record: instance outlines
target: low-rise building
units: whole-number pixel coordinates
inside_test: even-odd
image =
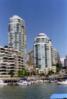
[[[0,47],[0,75],[1,77],[5,77],[6,76],[7,77],[11,75],[16,76],[18,75],[18,71],[22,69],[24,67],[23,64],[23,57],[22,57],[20,52],[13,48],[5,47]]]

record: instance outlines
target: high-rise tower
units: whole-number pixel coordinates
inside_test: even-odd
[[[22,56],[23,54],[23,57],[26,51],[26,38],[25,27],[25,23],[23,19],[16,15],[15,15],[11,17],[10,17],[9,22],[8,26],[9,24],[8,31],[9,31],[8,35],[8,39],[9,47],[12,47],[21,52]]]
[[[47,68],[51,69],[52,65],[51,51],[52,43],[50,39],[48,38],[46,34],[42,33],[41,33],[35,38],[34,43],[34,64],[36,67],[37,68],[38,68],[43,71]]]

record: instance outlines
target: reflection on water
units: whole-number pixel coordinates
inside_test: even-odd
[[[34,85],[30,86],[22,86],[24,87],[20,86],[6,86],[2,87],[4,86],[0,87],[0,99],[50,99],[49,96],[50,98],[51,94],[56,93],[67,93],[67,88],[66,84],[65,86],[53,84],[52,82],[52,84],[48,83],[49,84]]]

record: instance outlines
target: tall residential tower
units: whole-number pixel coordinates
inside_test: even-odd
[[[46,34],[42,33],[41,33],[35,38],[34,43],[34,61],[36,68],[38,68],[42,71],[44,71],[46,69],[51,69],[52,67],[52,60],[51,51],[52,45],[51,41],[47,36]]]
[[[15,48],[16,50],[20,51],[23,56],[24,56],[24,55],[26,51],[26,37],[25,28],[25,24],[24,20],[20,17],[16,15],[15,15],[11,17],[10,17],[9,22],[8,26],[9,24],[8,31],[9,31],[8,35],[8,39],[9,47]]]

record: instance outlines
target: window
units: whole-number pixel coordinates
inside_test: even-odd
[[[44,38],[41,39],[43,43],[45,40]]]
[[[38,42],[36,43],[40,42],[40,38],[37,38],[36,42]]]

